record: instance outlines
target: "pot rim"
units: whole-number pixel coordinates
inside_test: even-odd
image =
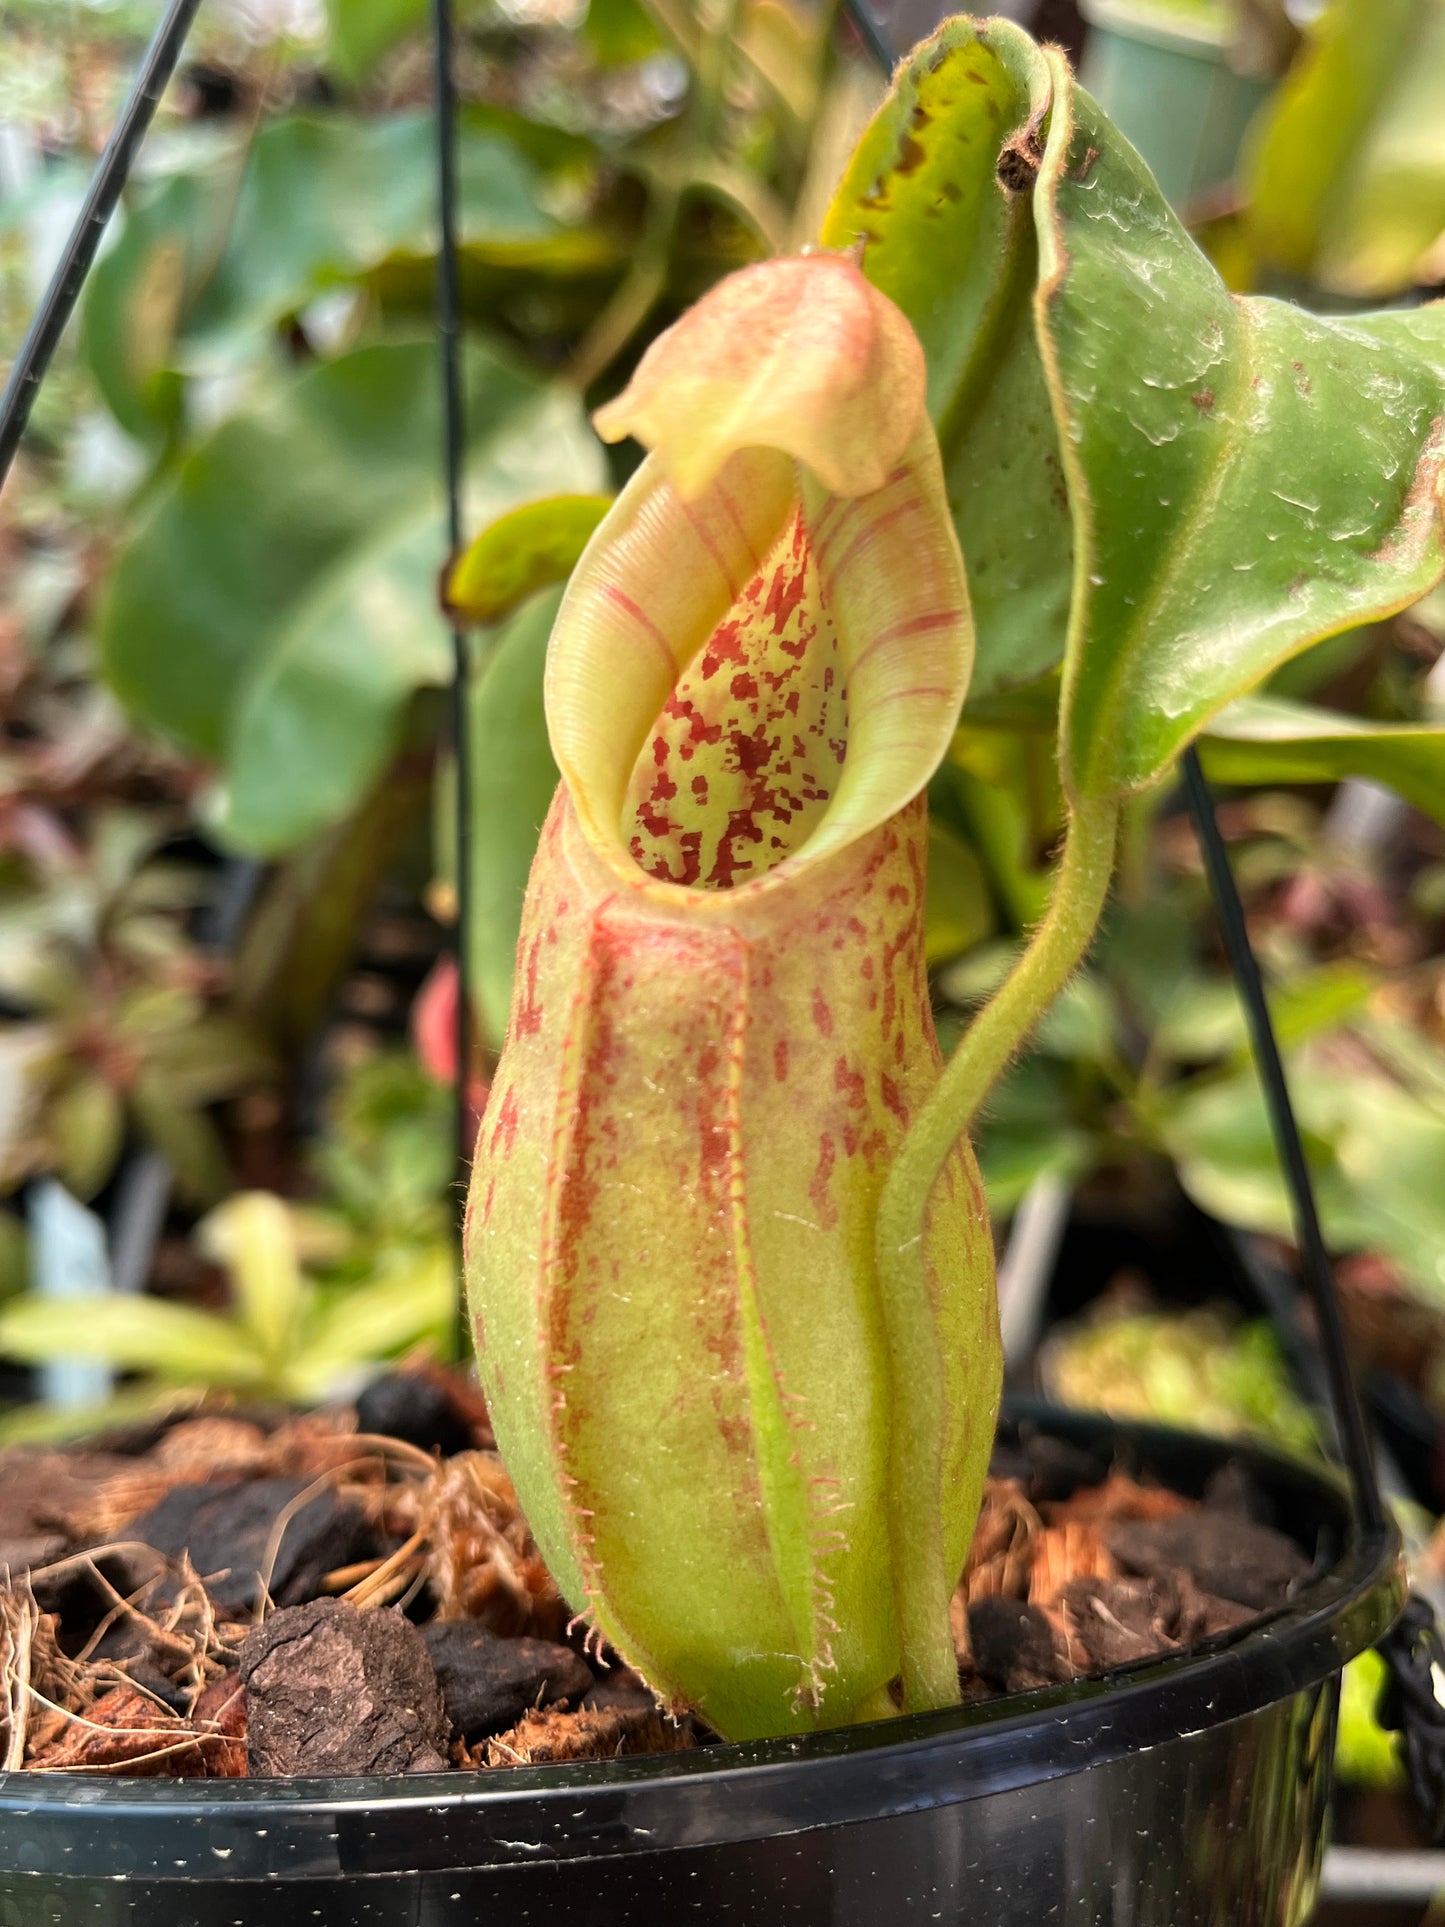
[[[460,1773],[289,1780],[159,1780],[67,1774],[0,1773],[0,1870],[123,1878],[137,1870],[139,1849],[161,1876],[181,1879],[294,1878],[514,1866],[739,1842],[964,1802],[1058,1778],[1236,1720],[1320,1685],[1391,1626],[1405,1597],[1398,1532],[1361,1533],[1341,1478],[1255,1446],[1011,1399],[1005,1418],[1140,1463],[1189,1491],[1229,1459],[1241,1461],[1291,1516],[1334,1543],[1334,1556],[1280,1612],[1235,1634],[1104,1676],[976,1705],[818,1734],[613,1761],[514,1770],[477,1777]]]

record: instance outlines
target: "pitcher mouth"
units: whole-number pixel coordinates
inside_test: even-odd
[[[651,455],[600,526],[565,595],[549,650],[546,687],[549,733],[583,836],[629,890],[659,903],[724,904],[784,886],[805,866],[837,854],[888,820],[920,793],[946,753],[965,694],[973,647],[967,592],[932,430],[924,423],[880,488],[854,497],[827,493],[789,457],[768,448],[734,453],[699,498],[686,502]]]
[[[563,599],[549,648],[544,695],[552,747],[585,841],[633,894],[694,910],[774,889],[877,828],[919,794],[947,751],[972,670],[973,632],[965,575],[925,401],[926,369],[912,326],[846,256],[818,254],[773,261],[728,277],[650,347],[627,389],[595,418],[606,439],[636,435],[651,451],[594,534]]]

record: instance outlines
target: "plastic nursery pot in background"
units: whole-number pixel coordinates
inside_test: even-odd
[[[1228,60],[1229,28],[1224,9],[1178,0],[1081,0],[1081,11],[1091,28],[1080,80],[1146,160],[1171,204],[1181,209],[1231,178],[1247,126],[1269,91],[1267,82],[1233,71]]]
[[[1361,1535],[1342,1487],[1309,1467],[1214,1440],[1037,1407],[1015,1408],[1004,1429],[1026,1424],[1192,1495],[1232,1460],[1315,1562],[1289,1607],[1235,1635],[1102,1678],[934,1714],[796,1739],[552,1769],[356,1780],[172,1782],[19,1774],[0,1775],[0,1927],[467,1927],[494,1920],[514,1927],[837,1927],[1039,1927],[1300,1927],[1313,1908],[1329,1796],[1341,1665],[1383,1635],[1403,1597],[1394,1535]]]

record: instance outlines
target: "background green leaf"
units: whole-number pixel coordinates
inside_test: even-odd
[[[1245,171],[1245,233],[1263,264],[1311,278],[1325,289],[1353,296],[1387,296],[1440,275],[1426,261],[1445,233],[1445,7],[1440,0],[1333,0],[1308,30],[1306,46],[1263,113],[1252,138]]]
[[[147,438],[177,423],[184,373],[221,371],[257,356],[275,327],[330,289],[357,286],[383,269],[405,277],[409,264],[430,263],[437,247],[434,135],[430,114],[407,111],[384,116],[297,112],[264,121],[251,140],[146,190],[88,281],[83,311],[85,352],[108,404],[130,433]],[[612,259],[614,244],[546,210],[545,171],[512,136],[502,115],[470,107],[461,114],[457,146],[462,242],[471,266],[594,266]]]
[[[236,156],[224,174],[211,167],[177,175],[151,189],[140,203],[126,211],[116,242],[103,253],[88,275],[81,307],[82,349],[102,396],[121,426],[137,440],[151,441],[179,425],[184,385],[174,366],[176,338],[188,306],[215,259],[231,204]]]
[[[537,839],[559,779],[548,740],[542,690],[546,648],[563,592],[556,588],[534,598],[506,625],[473,689],[471,710],[472,864],[473,895],[469,981],[487,1039],[498,1046],[506,1029],[523,899]]]
[[[415,688],[448,680],[451,656],[435,596],[443,548],[435,349],[429,341],[371,345],[308,371],[274,393],[246,419],[229,422],[181,466],[117,562],[102,623],[103,662],[113,685],[141,718],[222,765],[221,830],[239,848],[278,852],[346,815],[376,780],[397,743],[404,704]],[[467,357],[467,515],[474,525],[529,497],[600,482],[603,461],[574,399],[479,346]],[[243,496],[253,505],[244,517],[234,507]]]
[[[407,34],[424,28],[427,17],[427,0],[326,0],[330,64],[341,78],[355,83],[370,74],[382,56]]]
[[[1439,1179],[1445,1167],[1445,1113],[1385,1079],[1353,1069],[1345,1075],[1297,1060],[1290,1065],[1290,1085],[1306,1144],[1327,1240],[1337,1250],[1377,1249],[1390,1256],[1413,1288],[1438,1302],[1445,1301],[1445,1197]],[[1290,1238],[1294,1234],[1289,1194],[1281,1173],[1260,1086],[1252,1068],[1225,1080],[1171,1094],[1160,1110],[1162,1136],[1186,1189],[1203,1208],[1228,1222]]]
[[[1421,810],[1445,823],[1445,724],[1379,723],[1270,697],[1250,697],[1232,704],[1212,721],[1200,747],[1205,770],[1214,780],[1232,784],[1327,783],[1351,776],[1368,777],[1388,786]]]
[[[265,1365],[245,1332],[233,1321],[177,1304],[137,1294],[106,1293],[60,1300],[27,1296],[0,1308],[0,1354],[29,1364],[77,1356],[100,1359],[118,1368],[143,1370],[175,1382],[243,1386],[264,1381]]]
[[[982,864],[971,845],[940,820],[930,818],[925,921],[925,957],[930,970],[973,948],[994,933],[995,923],[993,904]]]
[[[524,505],[490,524],[476,536],[454,565],[447,587],[447,602],[463,620],[481,625],[492,624],[511,614],[526,599],[552,584],[566,581],[613,500],[610,495],[559,495]]]
[[[236,1311],[274,1376],[287,1361],[305,1292],[291,1219],[284,1202],[272,1192],[253,1191],[236,1194],[210,1214],[197,1231],[201,1249],[222,1264],[229,1274]]]
[[[428,1338],[443,1350],[455,1315],[456,1287],[450,1248],[444,1243],[397,1260],[387,1271],[363,1284],[347,1286],[311,1314],[288,1372],[297,1396],[314,1398],[331,1390],[338,1372],[372,1360],[385,1359]]]

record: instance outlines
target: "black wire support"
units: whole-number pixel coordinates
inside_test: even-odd
[[[75,306],[109,220],[125,186],[146,131],[178,63],[201,0],[170,0],[105,148],[59,262],[12,367],[0,403],[0,488],[6,479],[25,430],[37,392]]]
[[[1191,745],[1182,758],[1184,791],[1199,837],[1209,884],[1229,960],[1245,1008],[1256,1064],[1262,1082],[1275,1146],[1288,1186],[1296,1237],[1302,1255],[1304,1280],[1316,1307],[1321,1345],[1343,1457],[1350,1473],[1357,1515],[1362,1528],[1373,1533],[1384,1531],[1386,1520],[1367,1430],[1350,1366],[1346,1335],[1332,1270],[1319,1219],[1313,1183],[1291,1099],[1259,965],[1249,938],[1244,912],[1209,788],[1195,749]]]
[[[875,65],[885,77],[891,77],[898,57],[865,0],[844,0],[844,11],[864,45]]]
[[[465,440],[457,171],[457,107],[453,0],[432,0],[439,233],[436,302],[442,405],[442,451],[447,507],[448,563],[460,552],[463,540],[462,494]],[[473,1149],[470,1098],[474,1027],[468,981],[472,909],[469,728],[470,648],[466,632],[454,622],[451,628],[453,671],[450,702],[450,732],[455,784],[455,955],[457,986],[455,1022],[456,1087],[454,1112],[456,1204],[454,1222],[457,1268],[456,1338],[459,1356],[466,1357],[468,1344],[462,1250],[465,1201]]]

